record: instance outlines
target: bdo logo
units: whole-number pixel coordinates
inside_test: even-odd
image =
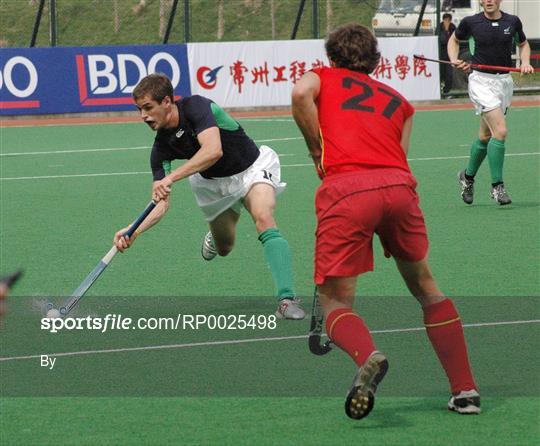
[[[178,86],[181,76],[181,71],[177,61],[170,53],[158,52],[151,57],[147,63],[140,57],[134,54],[118,54],[114,57],[106,54],[95,54],[86,56],[87,70],[85,68],[85,60],[83,55],[76,55],[76,58],[80,100],[82,105],[96,105],[129,104],[133,103],[131,97],[117,97],[95,98],[99,95],[108,95],[116,93],[131,94],[138,83],[146,75],[160,71],[170,73],[169,77],[174,89]],[[93,97],[89,98],[88,89]]]
[[[27,100],[36,90],[38,86],[38,73],[33,63],[27,58],[20,56],[16,56],[7,60],[4,66],[0,70],[0,91],[6,91],[15,100],[5,101],[0,101],[1,108],[32,108],[40,106],[40,102]]]

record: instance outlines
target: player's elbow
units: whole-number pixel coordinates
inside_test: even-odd
[[[209,160],[213,162],[214,163],[218,161],[222,158],[223,154],[222,146],[219,144],[217,144],[213,146],[209,152]]]
[[[298,106],[304,103],[310,99],[311,95],[310,89],[300,83],[295,85],[292,92],[291,98],[293,107]]]

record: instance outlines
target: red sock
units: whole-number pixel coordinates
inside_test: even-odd
[[[466,342],[464,336],[461,321],[458,313],[451,299],[446,299],[438,303],[428,306],[423,309],[424,313],[424,323],[426,327],[427,334],[448,377],[452,393],[456,394],[464,390],[477,389],[472,373],[468,358]]]
[[[362,366],[371,353],[376,350],[372,338],[368,329],[361,317],[350,308],[342,308],[332,311],[328,316],[326,322],[326,331],[329,338],[339,347],[349,354],[354,361],[359,367]]]

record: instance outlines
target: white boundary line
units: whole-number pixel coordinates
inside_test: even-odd
[[[151,175],[151,171],[147,171],[143,172],[118,172],[106,173],[84,174],[56,175],[43,176],[27,177],[16,177],[0,178],[0,181],[17,180],[49,179],[68,178],[89,177],[115,176],[136,175]]]
[[[6,120],[2,121],[0,118],[0,127],[3,129],[21,128],[52,127],[69,126],[104,125],[141,124],[142,120],[136,119],[131,121],[107,122],[83,122],[61,123],[29,124],[2,126],[1,124],[8,121]],[[255,122],[259,121],[264,122],[293,122],[293,117],[287,118],[291,115],[276,113],[275,117],[271,116],[266,117],[244,117],[234,116],[234,112],[231,112],[232,117],[238,121],[244,121]],[[440,108],[419,109],[415,109],[415,113],[448,112],[454,112],[458,111],[471,112],[475,111],[471,103],[465,103],[463,108],[448,108],[441,104]],[[521,111],[532,108],[538,108],[538,105],[534,104],[528,104],[526,105],[516,105],[511,107],[512,111]],[[422,107],[422,104],[416,104],[416,107]],[[91,116],[89,119],[93,119]],[[48,119],[42,119],[45,121]]]
[[[264,338],[240,339],[233,340],[200,342],[180,344],[173,344],[149,346],[134,347],[111,349],[78,351],[74,352],[52,353],[48,353],[45,355],[57,357],[76,356],[95,354],[115,353],[156,350],[176,349],[205,346],[228,345],[234,345],[246,343],[282,341],[286,340],[307,339],[309,335],[299,335],[295,336],[274,337]],[[491,327],[495,326],[516,325],[540,323],[540,318],[533,320],[525,320],[463,324],[463,328]],[[371,331],[372,334],[386,334],[412,332],[424,331],[426,327],[415,327],[411,328],[376,330]],[[0,362],[34,359],[40,358],[41,354],[39,355],[16,356],[10,357],[0,357]]]
[[[294,122],[292,116],[288,118],[287,117],[277,118],[267,118],[267,119],[259,117],[260,118],[237,118],[238,121],[259,122]]]
[[[47,151],[19,152],[0,153],[0,157],[4,157],[27,156],[59,154],[80,153],[100,152],[117,151],[141,150],[145,149],[150,150],[152,146],[137,146],[133,147],[105,148],[81,149],[80,150],[74,149],[67,150]],[[259,143],[274,142],[296,140],[300,140],[304,137],[289,137],[287,138],[282,138],[266,139],[254,140],[254,142]]]
[[[24,124],[18,125],[2,125],[3,122],[7,122],[7,120],[0,120],[0,128],[5,129],[32,128],[41,127],[56,127],[79,126],[87,126],[92,125],[99,126],[104,125],[142,124],[142,120],[138,119],[123,121],[100,121],[98,122],[86,121],[58,123]],[[285,114],[281,117],[270,117],[266,119],[263,117],[256,117],[252,118],[246,117],[239,117],[231,116],[238,121],[261,122],[294,122],[292,117],[287,118]],[[535,106],[527,106],[525,107],[514,107],[517,108],[529,108]],[[472,104],[470,110],[474,111]],[[419,110],[416,112],[423,111],[427,111],[425,110]],[[95,118],[89,117],[90,120]],[[46,117],[43,121],[47,121]],[[450,110],[455,111],[455,108]],[[9,122],[13,122],[11,119]],[[25,122],[22,119],[21,122]]]
[[[436,157],[414,158],[408,158],[408,162],[417,161],[431,161],[446,160],[463,159],[467,159],[471,156],[467,155],[462,156],[442,157]],[[517,156],[521,156],[540,155],[540,152],[528,152],[524,153],[509,153],[505,154],[506,157]],[[313,163],[307,163],[305,164],[301,164],[281,165],[281,167],[304,167],[313,166]]]
[[[108,148],[83,149],[77,150],[73,149],[69,150],[45,151],[23,152],[16,152],[0,153],[0,157],[32,156],[37,155],[65,154],[74,153],[102,152],[113,151],[122,151],[150,149],[150,146],[141,146],[139,147],[130,147]]]
[[[115,176],[132,175],[151,175],[150,170],[145,172],[118,172],[106,173],[84,174],[53,175],[45,176],[14,177],[6,177],[0,178],[0,181],[27,180],[42,179],[74,178],[85,177]],[[445,157],[437,157],[415,158],[408,159],[408,161],[433,161],[444,160],[465,159],[469,159],[468,155],[464,156]],[[531,152],[529,153],[510,153],[504,156],[525,156],[540,155],[540,152]],[[312,167],[314,163],[308,163],[306,164],[282,164],[281,167]],[[293,154],[283,154],[279,156],[293,156]]]

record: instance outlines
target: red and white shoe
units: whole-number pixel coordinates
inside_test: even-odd
[[[302,307],[298,298],[284,298],[279,301],[279,304],[275,314],[277,318],[282,319],[299,320],[303,320],[305,317],[305,312]]]

